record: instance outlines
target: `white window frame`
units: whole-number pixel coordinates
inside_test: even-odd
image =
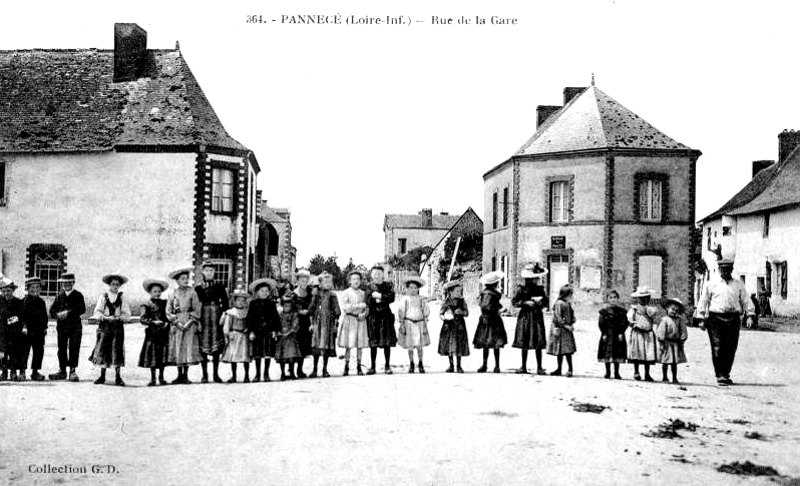
[[[235,183],[236,175],[234,170],[223,167],[212,167],[212,178],[211,211],[217,213],[234,213],[234,205]],[[229,177],[229,180],[225,180]]]
[[[663,182],[661,179],[649,178],[640,181],[639,193],[640,201],[639,205],[640,215],[640,220],[647,222],[660,222],[663,218]]]
[[[551,222],[558,223],[569,222],[569,181],[554,181],[550,183],[550,216]]]

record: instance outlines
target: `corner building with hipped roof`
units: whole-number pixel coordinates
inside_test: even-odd
[[[577,302],[601,302],[605,291],[617,290],[625,301],[637,286],[650,286],[656,301],[668,295],[693,305],[696,163],[701,153],[669,137],[596,87],[564,88],[563,106],[537,106],[536,132],[515,154],[484,174],[484,218],[483,265],[485,271],[502,270],[507,274],[506,292],[509,296],[519,281],[519,272],[527,262],[537,261],[550,271],[544,284],[553,300],[563,284],[572,284]]]

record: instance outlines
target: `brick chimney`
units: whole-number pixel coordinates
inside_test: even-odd
[[[433,227],[433,214],[431,208],[424,208],[419,213],[422,217],[422,225],[425,227]]]
[[[562,108],[562,106],[546,105],[538,105],[537,108],[537,120],[536,127],[537,129],[551,116],[556,112]]]
[[[588,88],[584,87],[565,87],[563,91],[563,104],[565,105],[574,98]]]
[[[782,163],[800,143],[800,131],[786,129],[778,135],[779,143],[779,154],[778,163]]]
[[[776,162],[773,160],[758,160],[752,162],[752,177],[755,177],[759,172],[772,166]]]
[[[114,71],[113,82],[120,82],[131,81],[137,79],[142,75],[145,65],[147,49],[147,35],[146,31],[134,23],[114,23]]]

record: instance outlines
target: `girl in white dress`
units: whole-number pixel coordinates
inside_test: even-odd
[[[366,318],[367,312],[367,306],[365,302],[365,292],[361,289],[362,275],[358,272],[351,272],[348,276],[350,287],[342,293],[341,308],[344,315],[338,334],[338,346],[345,348],[345,366],[343,375],[348,377],[351,349],[355,348],[357,355],[357,375],[364,375],[361,368],[362,350],[369,347]]]
[[[424,280],[419,277],[409,277],[404,281],[408,294],[398,303],[398,319],[400,323],[400,330],[399,345],[408,350],[409,360],[409,373],[415,373],[414,356],[414,349],[417,349],[418,361],[418,368],[420,373],[425,373],[423,362],[423,347],[431,344],[427,323],[430,313],[427,300],[419,295],[419,290],[424,284]]]

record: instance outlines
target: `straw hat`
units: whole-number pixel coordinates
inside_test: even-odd
[[[208,260],[204,260],[201,265],[201,269],[208,267],[211,268],[215,268],[215,264],[212,261]]]
[[[58,282],[62,283],[67,282],[75,282],[75,277],[74,273],[69,272],[71,273],[63,273],[58,280]]]
[[[676,298],[667,298],[662,301],[662,306],[666,309],[670,304],[674,304],[678,306],[680,308],[681,312],[685,309],[685,305],[680,299]]]
[[[0,289],[7,287],[11,288],[13,290],[17,288],[17,286],[13,281],[13,280],[9,278],[4,276],[0,281]]]
[[[644,297],[649,297],[652,295],[652,291],[648,287],[644,286],[641,286],[636,289],[636,291],[631,294],[631,297],[635,298]]]
[[[526,264],[523,268],[521,272],[521,277],[526,279],[529,278],[535,278],[542,277],[548,273],[548,271],[542,268],[537,261],[537,263],[532,263]]]
[[[34,276],[32,277],[27,277],[24,283],[26,290],[30,285],[37,284],[41,285],[42,281],[40,277]]]
[[[423,278],[418,276],[410,276],[406,278],[405,278],[403,282],[404,286],[408,286],[409,284],[413,283],[417,284],[420,288],[425,286],[427,281]]]
[[[163,280],[157,279],[145,279],[142,285],[143,289],[147,292],[150,292],[152,286],[160,286],[163,292],[169,288],[169,283]]]
[[[112,279],[116,279],[120,281],[122,285],[126,283],[130,280],[127,277],[119,273],[112,273],[106,275],[102,277],[102,281],[109,286]]]
[[[251,295],[247,292],[247,290],[241,288],[237,288],[231,294],[232,298],[247,298]]]
[[[263,279],[258,279],[252,282],[249,287],[250,292],[253,293],[257,292],[261,287],[265,285],[269,286],[270,290],[275,289],[277,283],[274,279],[268,278],[261,278]]]
[[[482,276],[480,280],[482,284],[486,285],[490,285],[495,284],[501,281],[506,275],[501,271],[494,271],[486,274]]]
[[[169,278],[175,280],[177,280],[181,275],[185,274],[189,275],[194,271],[194,267],[185,267],[187,268],[183,268],[176,270],[175,270],[169,273]]]

